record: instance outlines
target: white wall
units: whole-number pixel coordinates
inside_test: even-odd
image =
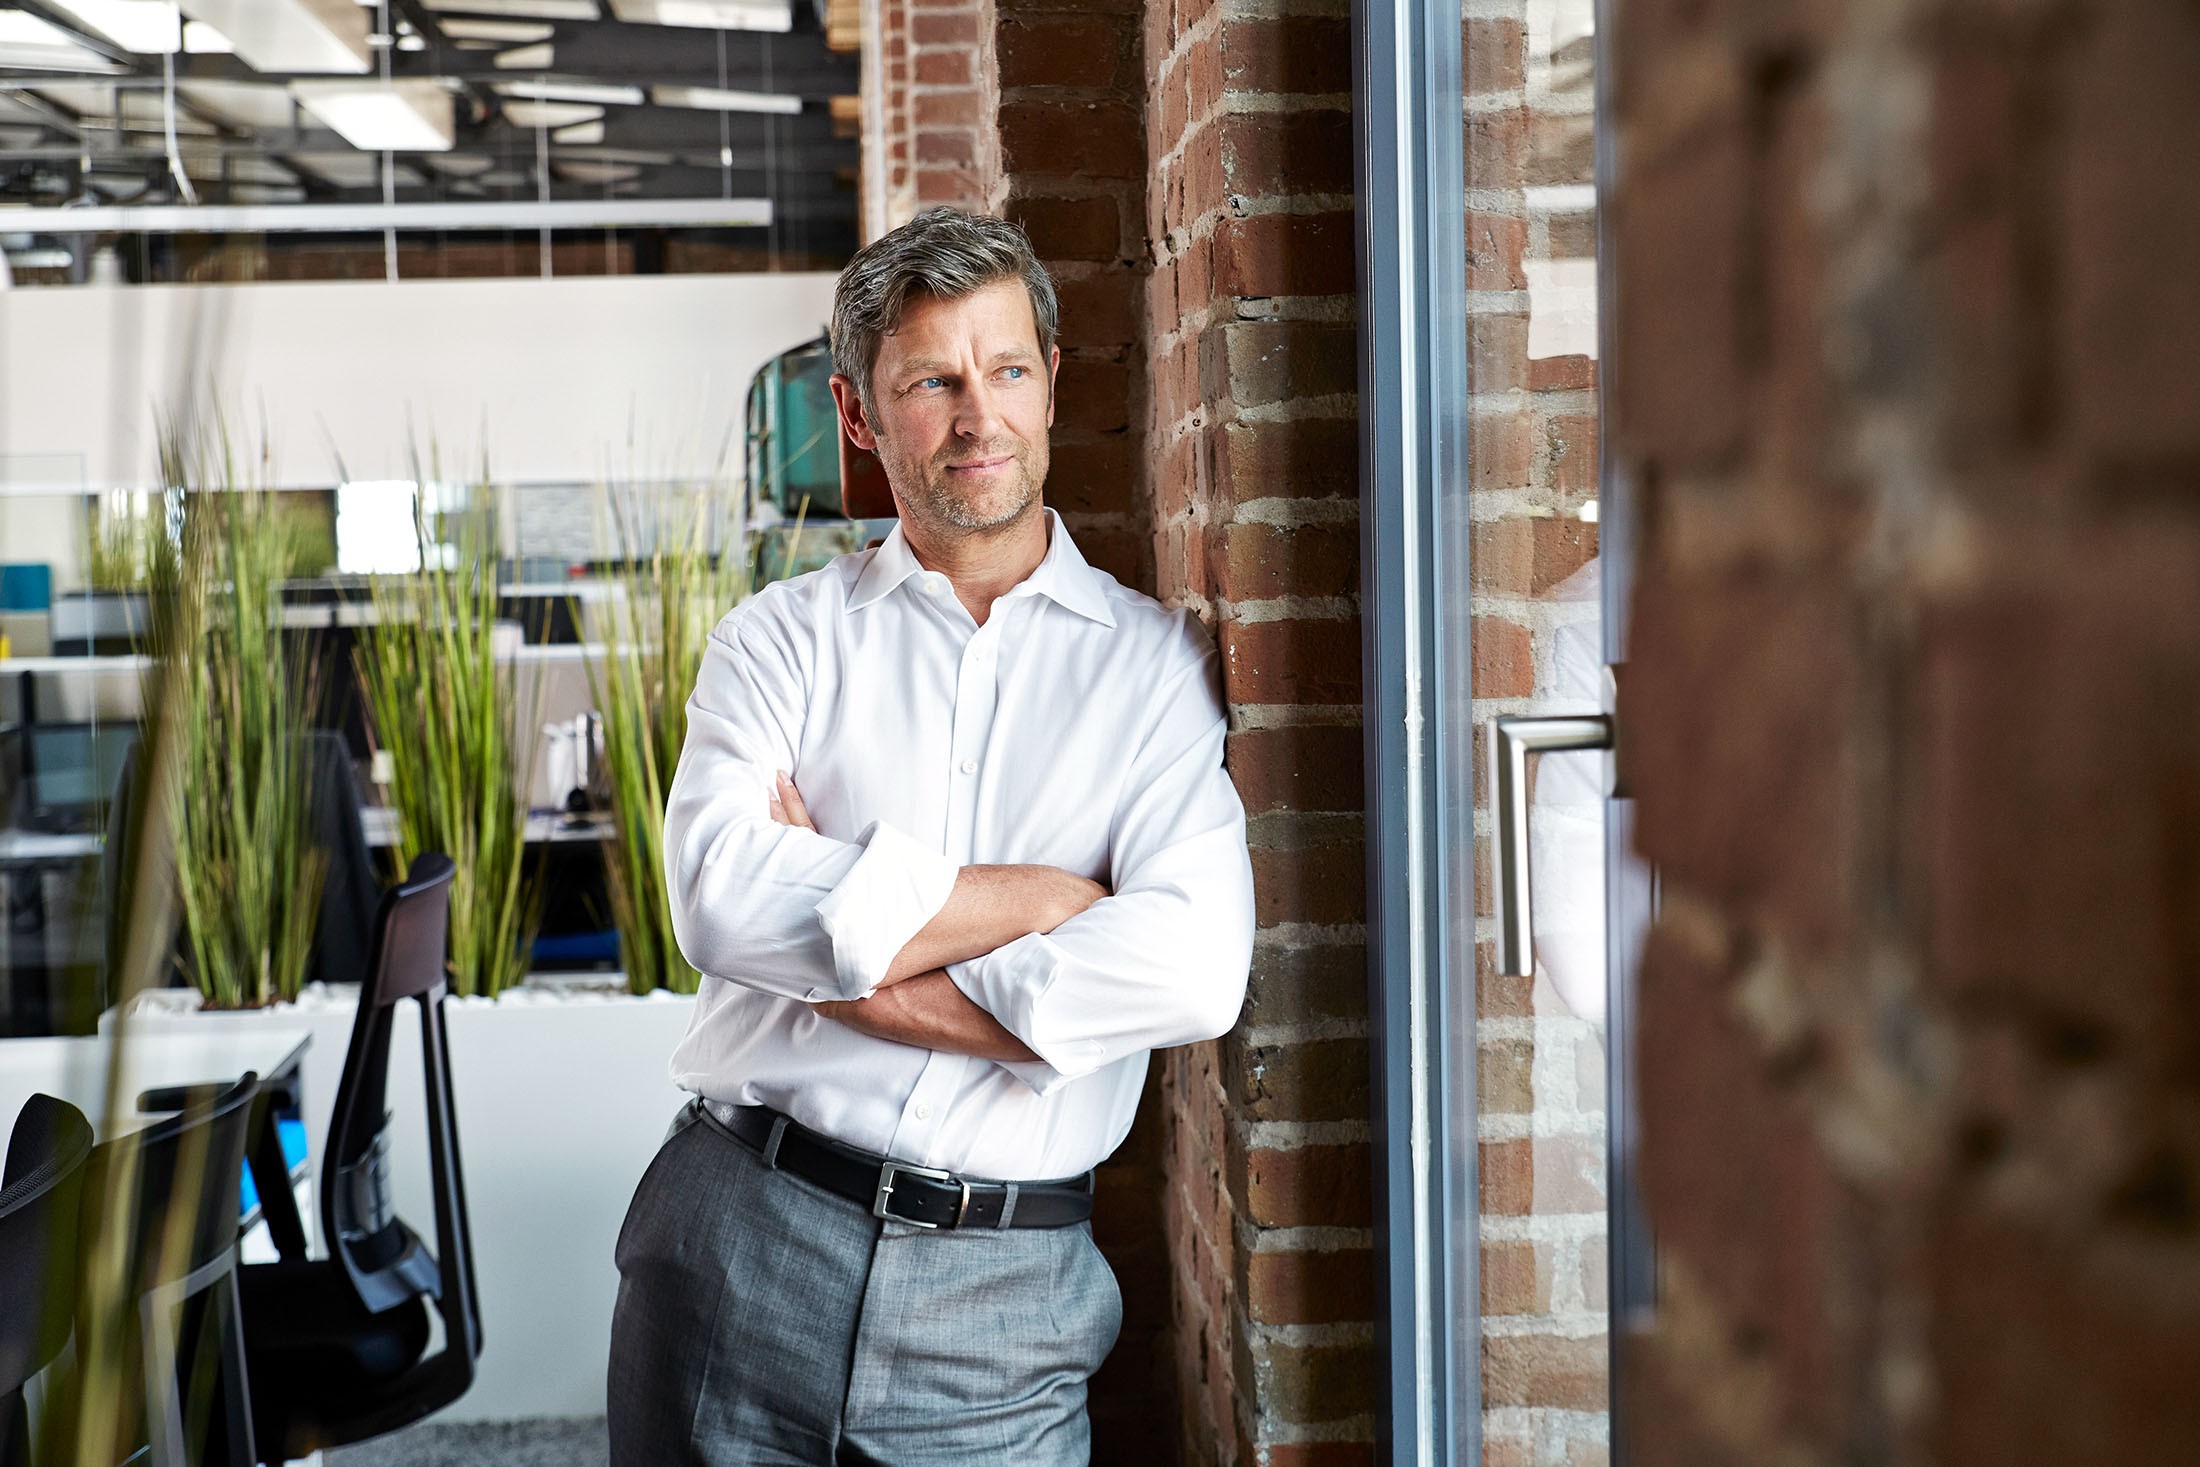
[[[70,487],[155,484],[154,408],[198,389],[257,434],[266,423],[277,484],[326,485],[338,479],[332,443],[352,478],[408,478],[408,432],[437,445],[447,475],[471,475],[486,448],[491,475],[505,483],[588,482],[608,472],[649,477],[697,474],[709,468],[729,433],[738,433],[748,379],[769,357],[820,334],[830,312],[830,274],[750,275],[19,289],[0,293],[0,494],[66,474]]]

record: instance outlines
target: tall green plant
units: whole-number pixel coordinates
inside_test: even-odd
[[[604,724],[604,754],[614,805],[613,833],[605,852],[607,886],[629,988],[640,994],[660,985],[680,994],[696,992],[700,976],[681,954],[673,933],[663,834],[666,797],[686,735],[686,705],[711,629],[749,591],[744,528],[736,515],[720,526],[716,506],[737,502],[732,492],[664,486],[608,495],[620,562],[611,579],[602,658],[589,664],[591,687]],[[712,529],[720,530],[718,551],[712,549]]]
[[[488,487],[478,488],[464,510],[437,518],[426,508],[432,482],[422,474],[414,518],[423,567],[414,574],[376,582],[374,622],[359,641],[359,667],[377,746],[390,757],[399,831],[397,855],[403,869],[422,851],[441,851],[454,861],[448,961],[452,991],[464,995],[494,995],[523,979],[540,914],[538,883],[525,871],[525,809],[515,787],[522,775],[513,730],[533,728],[533,718],[514,708],[515,679],[496,657],[493,641],[498,605],[497,559]]]
[[[306,662],[292,659],[282,627],[280,590],[292,552],[292,535],[276,512],[274,491],[240,477],[223,425],[164,424],[160,438],[163,471],[173,512],[167,536],[157,537],[150,570],[157,607],[153,633],[158,675],[147,684],[151,727],[167,724],[177,753],[155,789],[171,826],[183,936],[191,978],[217,1007],[258,1006],[297,995],[307,964],[328,856],[314,841],[307,748],[313,680]],[[179,664],[186,676],[165,675]]]

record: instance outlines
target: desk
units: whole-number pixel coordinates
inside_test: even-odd
[[[572,817],[548,811],[531,811],[526,818],[523,840],[528,844],[609,840],[614,830],[609,814]],[[366,842],[372,848],[393,848],[398,842],[398,817],[395,808],[381,806],[362,807],[361,816]]]
[[[10,1129],[31,1095],[42,1092],[67,1101],[85,1113],[101,1141],[148,1126],[162,1117],[137,1113],[136,1097],[144,1091],[175,1086],[232,1083],[249,1070],[266,1080],[296,1071],[310,1042],[311,1031],[305,1026],[263,1024],[246,1027],[216,1024],[206,1033],[132,1032],[124,1042],[125,1084],[120,1096],[121,1114],[111,1117],[106,1112],[106,1087],[115,1049],[112,1035],[0,1039],[0,1124]]]

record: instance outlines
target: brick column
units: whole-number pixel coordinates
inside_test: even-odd
[[[1165,1056],[1170,1126],[1168,1218],[1187,1458],[1196,1463],[1324,1464],[1368,1461],[1374,1408],[1359,666],[1355,293],[1348,7],[1322,2],[1281,17],[1254,3],[1195,3],[1146,10],[1147,237],[1153,263],[1147,291],[1153,534],[1160,595],[1200,610],[1219,634],[1231,713],[1230,766],[1250,814],[1260,922],[1252,991],[1243,1023],[1226,1041]]]
[[[1664,870],[1664,905],[1642,972],[1644,1183],[1663,1249],[1664,1304],[1625,1405],[1643,1467],[1845,1462],[1970,1467],[2184,1460],[2200,1433],[2200,858],[2200,290],[2200,11],[2172,0],[2036,7],[1896,0],[1866,12],[1621,6],[1618,451],[1644,487],[1644,547],[1621,741],[1646,851]]]

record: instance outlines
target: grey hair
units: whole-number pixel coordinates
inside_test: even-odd
[[[1058,329],[1058,302],[1053,282],[1020,226],[1006,220],[942,206],[925,210],[860,250],[837,279],[829,343],[835,368],[850,379],[867,414],[873,409],[872,375],[883,338],[897,330],[912,294],[947,300],[959,299],[997,282],[1013,279],[1023,282],[1033,307],[1042,364],[1050,357]]]

